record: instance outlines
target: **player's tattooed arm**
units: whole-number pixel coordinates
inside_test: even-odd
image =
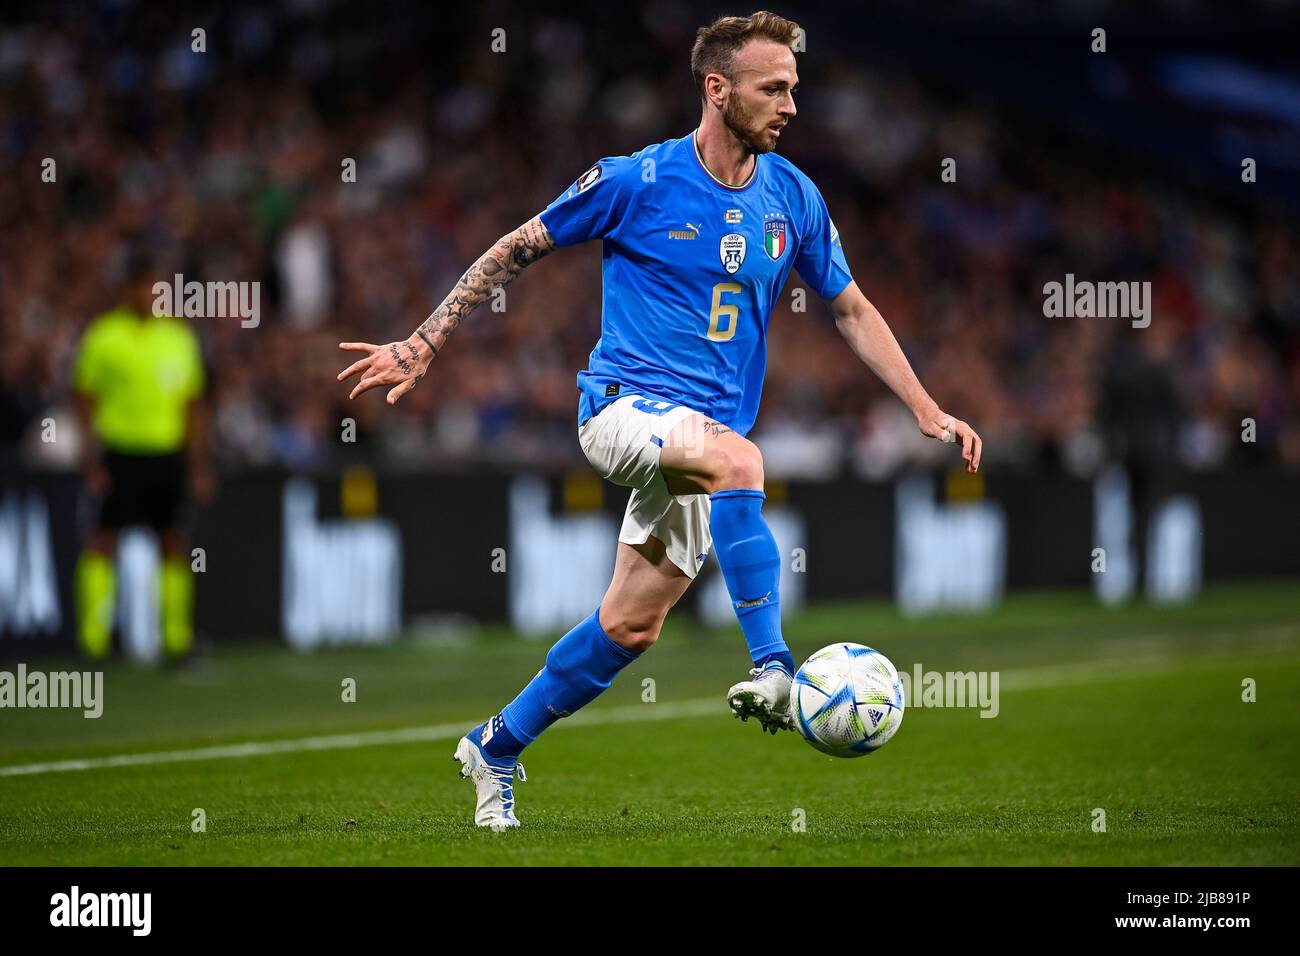
[[[366,353],[336,377],[341,382],[359,373],[361,377],[348,397],[354,398],[373,388],[392,385],[386,400],[391,405],[421,381],[430,363],[462,320],[497,289],[506,286],[525,268],[554,250],[555,242],[538,216],[504,236],[468,269],[442,303],[405,341],[379,345],[360,342],[339,343],[342,350]]]
[[[535,217],[514,231],[504,236],[468,269],[435,312],[416,330],[415,336],[435,354],[466,316],[492,295],[494,290],[510,284],[523,270],[555,249],[554,241],[539,217]]]
[[[971,474],[978,470],[982,453],[982,439],[967,423],[944,412],[922,386],[892,332],[877,309],[866,298],[853,281],[830,302],[838,329],[857,356],[911,409],[923,434],[944,442],[960,442],[967,469]]]

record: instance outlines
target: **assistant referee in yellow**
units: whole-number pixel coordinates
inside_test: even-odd
[[[99,519],[78,562],[76,581],[79,644],[84,655],[99,660],[110,652],[116,589],[113,559],[120,530],[137,524],[152,527],[159,537],[163,555],[161,578],[161,631],[165,656],[172,661],[189,656],[193,646],[194,585],[185,526],[190,498],[206,502],[214,487],[207,409],[203,400],[206,378],[198,339],[186,319],[153,314],[152,284],[142,259],[136,258],[129,264],[121,305],[92,319],[80,340],[75,363],[74,380],[84,439],[83,470],[88,487],[101,503]]]

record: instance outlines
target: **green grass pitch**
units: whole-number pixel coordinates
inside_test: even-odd
[[[535,673],[550,641],[519,641],[501,629],[366,650],[333,650],[302,657],[274,645],[223,646],[200,668],[172,674],[113,664],[106,671],[104,714],[98,721],[56,710],[0,710],[0,865],[120,865],[405,864],[1300,865],[1300,616],[1295,583],[1211,588],[1191,607],[1102,609],[1085,593],[1015,596],[993,614],[905,619],[887,604],[825,605],[786,622],[796,659],[838,639],[870,644],[905,669],[1000,672],[1000,714],[987,720],[975,709],[909,709],[894,741],[873,756],[843,761],[819,754],[791,733],[772,737],[729,716],[722,697],[749,665],[739,631],[700,631],[679,611],[658,643],[595,704],[547,733],[523,757],[530,779],[515,786],[523,829],[496,835],[472,826],[473,787],[456,776],[453,728],[466,728],[499,708]],[[95,764],[103,758],[250,743],[278,743],[273,752],[116,766]],[[90,769],[14,774],[14,768],[76,759],[92,760]],[[45,671],[77,668],[72,660],[28,663]],[[356,702],[341,700],[344,678],[356,680]],[[1256,681],[1257,701],[1242,701],[1243,679]],[[366,736],[416,726],[409,739]],[[191,829],[194,809],[206,815],[206,833]],[[303,748],[302,739],[360,735]],[[1096,808],[1105,810],[1106,832],[1093,832]]]

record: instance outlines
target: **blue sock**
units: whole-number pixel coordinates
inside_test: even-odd
[[[569,716],[593,700],[608,688],[617,674],[640,655],[622,647],[611,640],[599,625],[599,608],[566,634],[548,652],[545,665],[523,690],[492,722],[494,733],[483,749],[492,757],[514,757],[558,719]],[[505,732],[498,737],[497,726]]]
[[[793,676],[795,672],[795,667],[793,658],[789,650],[779,652],[770,654],[755,662],[757,668],[761,668],[770,661],[774,660],[779,662],[785,666],[789,673]]]
[[[506,725],[502,714],[497,714],[488,721],[492,731],[486,743],[482,743],[482,748],[489,756],[499,758],[513,758],[518,756],[527,745],[514,736]]]
[[[760,513],[765,494],[760,490],[730,489],[711,493],[711,532],[724,579],[753,660],[757,665],[774,656],[788,663],[793,673],[793,663],[781,631],[779,596],[781,558],[774,537]]]

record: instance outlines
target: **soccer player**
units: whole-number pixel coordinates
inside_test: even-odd
[[[389,405],[417,385],[461,321],[493,292],[553,250],[600,238],[604,242],[602,335],[579,375],[578,439],[590,463],[609,481],[632,488],[621,530],[612,580],[598,608],[551,647],[542,669],[508,706],[460,739],[454,755],[477,788],[476,824],[496,829],[518,826],[513,788],[520,752],[558,719],[571,715],[606,690],[619,672],[654,644],[667,613],[684,593],[714,546],[753,664],[749,677],[728,691],[729,706],[742,720],[754,716],[770,733],[793,728],[788,699],[795,664],[782,635],[779,604],[780,554],[762,515],[764,477],[760,450],[745,436],[755,421],[765,369],[766,324],[792,267],[832,307],[839,329],[855,353],[909,406],[925,436],[960,443],[968,471],[978,469],[982,441],[966,423],[943,412],[924,390],[882,318],[854,283],[825,203],[810,179],[773,151],[795,111],[797,24],[763,11],[747,17],[724,17],[698,31],[690,61],[702,103],[702,121],[693,133],[595,164],[535,218],[503,237],[468,270],[438,309],[406,340],[383,345],[340,343],[344,350],[366,353],[337,377],[360,375],[350,397],[387,385]]]

